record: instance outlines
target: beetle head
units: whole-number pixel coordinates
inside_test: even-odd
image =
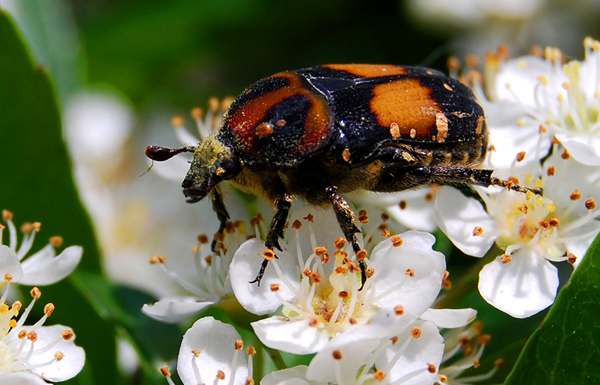
[[[190,168],[182,184],[183,192],[189,203],[194,203],[204,198],[210,191],[215,186],[222,181],[232,179],[241,171],[241,167],[234,150],[230,144],[225,142],[215,134],[208,137],[196,148]]]

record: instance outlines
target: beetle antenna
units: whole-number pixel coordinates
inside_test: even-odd
[[[197,146],[187,145],[182,147],[174,149],[165,147],[157,146],[149,146],[146,148],[145,155],[149,158],[155,161],[164,161],[169,159],[183,152],[195,152]]]

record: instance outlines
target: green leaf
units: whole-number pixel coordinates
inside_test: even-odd
[[[532,336],[526,345],[513,371],[505,384],[585,384],[600,383],[600,307],[600,235],[592,245],[580,265],[572,276],[570,282],[561,290],[544,323]]]
[[[77,195],[71,173],[71,165],[61,134],[61,120],[55,92],[46,70],[35,65],[12,19],[4,12],[0,10],[0,143],[2,147],[2,163],[0,167],[0,209],[8,209],[14,213],[14,221],[17,226],[26,221],[38,221],[42,223],[41,233],[37,237],[33,250],[38,250],[53,235],[62,235],[66,245],[81,245],[85,251],[79,269],[100,274],[100,258],[93,231],[88,217]],[[87,358],[84,371],[68,384],[116,384],[118,371],[115,360],[116,344],[113,330],[90,305],[80,291],[67,279],[55,285],[42,288],[43,301],[55,303],[56,309],[47,324],[64,324],[72,327],[76,335],[76,343],[85,349]]]

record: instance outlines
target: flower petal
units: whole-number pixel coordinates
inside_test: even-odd
[[[456,328],[464,326],[475,319],[477,311],[473,309],[467,308],[465,309],[429,309],[421,315],[421,319],[430,321],[440,328]]]
[[[391,239],[379,243],[372,252],[370,267],[374,269],[375,274],[366,284],[374,286],[365,290],[373,291],[378,306],[387,309],[392,309],[400,304],[408,313],[418,316],[432,305],[440,290],[446,267],[444,255],[432,249],[435,239],[432,234],[416,231],[409,231],[400,235],[403,241],[400,246],[394,247]]]
[[[488,214],[485,209],[477,200],[468,198],[461,193],[456,189],[450,187],[442,186],[439,189],[435,199],[436,217],[440,228],[461,251],[468,255],[482,257],[488,251],[497,237],[493,234],[496,226],[495,222]],[[483,231],[480,235],[474,236],[475,227],[481,228]]]
[[[266,319],[255,322],[251,324],[257,336],[263,344],[271,348],[294,354],[310,354],[315,353],[322,349],[329,340],[327,335],[319,331],[317,327],[313,327],[309,325],[310,319],[293,320],[289,320],[278,317],[271,317]]]
[[[26,361],[33,367],[32,372],[44,377],[47,381],[56,382],[65,381],[74,377],[82,370],[85,362],[85,351],[74,343],[75,337],[67,340],[61,338],[61,333],[64,331],[72,332],[71,328],[61,325],[39,327],[36,331],[38,338],[35,344],[35,353]],[[61,352],[63,357],[50,365],[43,365],[49,362],[51,362],[55,359],[54,352]]]
[[[285,369],[272,372],[265,376],[263,378],[260,382],[261,385],[308,385],[312,383],[316,385],[316,383],[308,381],[306,377],[306,374],[308,367],[304,365],[300,365]]]
[[[49,384],[45,381],[38,375],[26,372],[21,372],[17,373],[4,373],[0,374],[0,384],[21,385],[47,385]]]
[[[221,322],[211,317],[204,317],[199,320],[184,334],[178,357],[178,373],[184,384],[212,383],[217,377],[219,371],[223,372],[228,384],[245,385],[248,374],[247,358],[244,351],[235,350],[235,342],[241,338],[233,326]],[[230,376],[235,376],[234,380]],[[194,352],[198,353],[197,357]]]
[[[142,312],[152,318],[165,323],[175,323],[183,321],[197,314],[207,307],[213,305],[215,301],[200,301],[195,297],[172,297],[163,299],[152,304],[144,304],[142,308]]]
[[[516,318],[526,318],[543,310],[553,303],[557,292],[559,282],[557,268],[542,257],[531,251],[527,252],[522,249],[513,254],[511,262],[503,263],[500,257],[485,266],[481,271],[479,277],[479,290],[483,298],[494,307]]]
[[[4,245],[0,245],[0,279],[4,280],[9,274],[14,282],[20,282],[23,274],[21,264],[15,252],[8,247]]]
[[[260,315],[272,313],[281,306],[280,298],[288,300],[294,297],[288,285],[280,285],[280,290],[276,293],[271,290],[271,285],[278,284],[285,280],[291,283],[297,283],[300,273],[296,259],[286,252],[276,251],[278,259],[270,262],[259,285],[255,283],[249,283],[255,279],[259,268],[264,259],[263,254],[265,250],[265,246],[263,242],[255,238],[247,241],[241,245],[234,255],[229,271],[231,284],[236,298],[245,309],[255,314]],[[282,275],[279,275],[275,264],[276,262]]]
[[[55,283],[61,280],[73,272],[81,260],[83,249],[79,246],[70,246],[57,256],[54,256],[54,252],[51,245],[47,246],[21,263],[23,270],[23,276],[18,282],[25,285],[47,285]]]

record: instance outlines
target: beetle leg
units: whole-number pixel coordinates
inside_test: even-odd
[[[339,195],[335,186],[326,187],[326,195],[331,201],[338,222],[345,237],[351,244],[356,255],[361,249],[355,234],[361,232],[354,223],[354,213],[344,198]],[[366,264],[363,259],[358,261],[361,271],[361,286],[359,290],[362,290],[366,282],[367,278],[366,272],[367,268]]]
[[[211,244],[211,250],[215,253],[217,253],[217,247],[218,241],[222,241],[227,222],[230,218],[226,208],[223,201],[222,195],[219,188],[215,186],[211,192],[212,207],[215,212],[220,223],[219,229],[215,235]]]
[[[511,181],[503,180],[492,176],[493,170],[483,169],[475,169],[467,167],[420,167],[411,170],[410,174],[415,177],[420,178],[432,182],[438,182],[443,184],[454,183],[462,183],[486,187],[493,185],[510,188],[512,190],[525,193],[530,192],[543,196],[543,188],[533,189],[519,185]]]
[[[275,202],[277,210],[267,231],[265,242],[266,248],[272,250],[276,247],[277,249],[282,250],[278,240],[283,237],[289,213],[293,201],[288,193],[283,193]],[[255,283],[259,286],[268,264],[269,260],[263,259],[260,269],[256,277],[251,283]]]

